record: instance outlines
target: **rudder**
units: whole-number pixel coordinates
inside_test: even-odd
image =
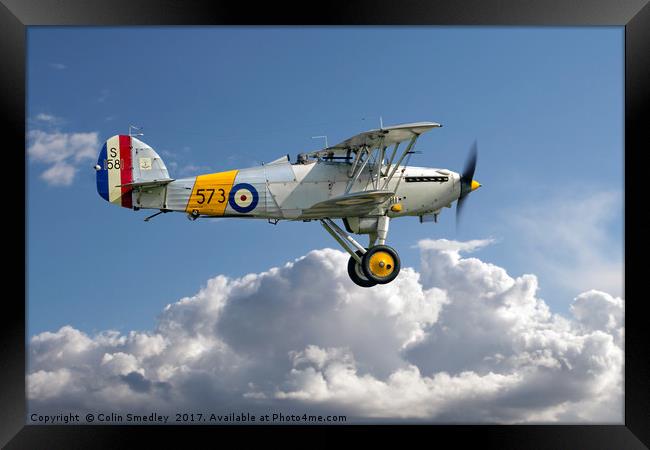
[[[104,144],[100,152],[96,167],[96,174],[97,190],[100,196],[109,202],[127,208],[133,208],[133,188],[131,184],[170,178],[168,172],[162,159],[151,147],[138,139],[127,135],[115,135],[108,139]]]

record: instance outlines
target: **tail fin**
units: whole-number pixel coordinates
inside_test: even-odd
[[[103,145],[95,168],[96,174],[97,190],[100,196],[111,203],[128,208],[133,208],[133,184],[142,183],[161,180],[168,180],[169,176],[166,166],[158,154],[149,146],[135,137],[124,135],[117,135],[108,139]]]

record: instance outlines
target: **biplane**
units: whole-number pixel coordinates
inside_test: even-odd
[[[390,221],[399,217],[418,216],[421,222],[437,221],[442,209],[457,201],[457,217],[467,195],[482,185],[473,179],[477,157],[476,143],[472,146],[462,174],[447,169],[407,166],[416,142],[423,133],[442,126],[434,122],[418,122],[378,128],[360,133],[333,146],[297,155],[297,160],[292,163],[287,155],[257,167],[223,171],[176,179],[171,178],[163,160],[153,148],[138,139],[141,134],[117,135],[110,138],[103,145],[95,168],[98,194],[110,203],[135,210],[150,209],[159,211],[143,220],[148,221],[160,214],[171,212],[185,213],[191,221],[201,218],[238,218],[263,219],[275,224],[282,220],[301,221],[319,221],[324,228],[350,256],[347,269],[351,280],[359,286],[368,287],[391,282],[398,275],[401,265],[397,251],[386,244]],[[352,234],[368,235],[368,246],[362,246]],[[343,222],[343,229],[335,222],[338,218]]]

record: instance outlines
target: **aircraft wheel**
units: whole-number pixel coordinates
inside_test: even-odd
[[[350,257],[347,268],[349,276],[354,283],[362,287],[374,287],[377,283],[369,280],[365,275],[360,265],[354,258]],[[356,254],[363,258],[361,251],[357,250]]]
[[[398,254],[393,248],[385,245],[376,245],[368,250],[363,257],[361,267],[366,278],[379,284],[387,284],[396,278],[400,270],[401,264]]]

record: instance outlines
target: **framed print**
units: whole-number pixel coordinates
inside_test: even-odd
[[[650,8],[645,1],[567,5],[560,2],[444,2],[327,4],[311,12],[262,5],[256,9],[228,2],[3,2],[3,113],[13,151],[7,190],[22,193],[23,295],[8,296],[3,356],[1,443],[9,448],[114,445],[138,433],[165,439],[231,434],[240,438],[283,431],[311,433],[405,433],[483,443],[499,448],[642,448],[649,443],[647,334],[637,280],[624,269],[639,256],[642,239],[633,215],[641,206],[643,112],[647,111]]]

